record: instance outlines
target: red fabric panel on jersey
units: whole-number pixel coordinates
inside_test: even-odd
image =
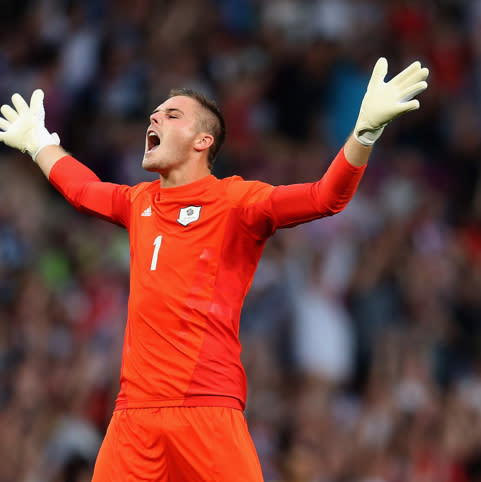
[[[76,208],[126,226],[129,231],[131,249],[130,292],[127,323],[125,333],[121,373],[121,387],[116,405],[116,409],[189,405],[207,405],[243,408],[246,400],[246,377],[240,360],[241,346],[238,338],[240,314],[244,298],[250,286],[266,241],[276,230],[332,214],[341,210],[352,197],[365,169],[350,166],[341,150],[321,180],[313,183],[274,187],[258,181],[245,181],[237,176],[220,180],[211,175],[187,185],[164,189],[157,180],[132,187],[103,183],[87,168],[68,156],[57,162],[51,171],[50,180]]]

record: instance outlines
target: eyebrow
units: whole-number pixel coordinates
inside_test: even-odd
[[[163,110],[167,113],[171,113],[175,112],[180,114],[183,115],[184,115],[184,112],[181,110],[177,108],[172,108],[162,109],[159,107],[152,112],[152,114],[153,114],[158,112],[162,110]]]

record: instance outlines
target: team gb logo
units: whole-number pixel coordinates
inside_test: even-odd
[[[186,226],[191,223],[198,220],[200,215],[201,206],[186,206],[188,207],[180,208],[179,215],[177,220],[181,225]]]

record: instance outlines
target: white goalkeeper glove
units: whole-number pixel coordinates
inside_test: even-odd
[[[29,106],[21,95],[16,92],[12,97],[12,102],[15,109],[5,103],[0,109],[1,113],[4,117],[0,117],[0,141],[11,147],[27,153],[35,160],[40,150],[49,145],[59,145],[60,141],[59,136],[55,133],[50,133],[46,128],[44,124],[45,120],[45,112],[43,103],[44,93],[41,89],[37,89],[32,94]]]
[[[362,102],[359,115],[354,130],[354,136],[363,145],[370,146],[379,138],[387,124],[396,117],[406,112],[418,109],[420,105],[418,100],[413,98],[426,89],[427,85],[426,79],[430,71],[426,68],[422,68],[419,61],[414,62],[388,82],[383,82],[388,70],[388,64],[386,58],[380,57],[375,65],[365,95]]]

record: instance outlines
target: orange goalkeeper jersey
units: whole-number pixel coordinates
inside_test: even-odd
[[[190,184],[171,188],[162,188],[159,181],[142,183],[133,187],[102,182],[85,166],[68,155],[55,164],[50,174],[50,182],[78,209],[126,227],[130,237],[130,291],[120,379],[120,389],[115,408],[177,406],[224,406],[243,409],[246,401],[246,376],[240,360],[241,346],[238,338],[240,313],[244,298],[250,286],[266,241],[278,228],[288,227],[335,213],[343,209],[354,193],[364,169],[350,166],[341,150],[321,180],[311,183],[275,187],[261,182],[244,180],[238,176],[222,179],[210,175]]]

